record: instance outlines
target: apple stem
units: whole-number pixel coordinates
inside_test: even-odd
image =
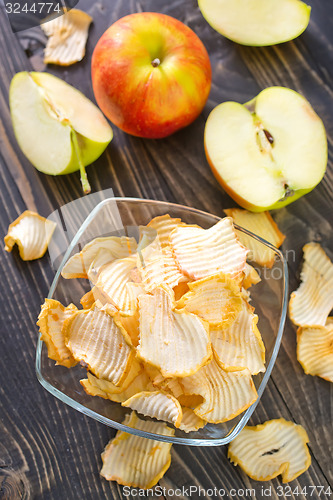
[[[80,148],[79,147],[77,135],[75,130],[72,127],[72,136],[74,148],[75,153],[79,164],[80,172],[80,178],[84,194],[88,194],[91,192],[91,188],[87,177],[86,171],[81,158]]]
[[[160,59],[159,58],[155,58],[151,63],[153,67],[158,67],[161,63]]]

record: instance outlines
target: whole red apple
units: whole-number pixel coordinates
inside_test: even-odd
[[[118,20],[102,35],[95,48],[92,59],[92,80],[95,97],[100,108],[113,123],[125,132],[136,136],[148,138],[160,138],[165,137],[190,124],[201,113],[209,94],[211,83],[211,67],[206,49],[195,33],[181,22],[169,16],[159,13],[144,12],[129,15]]]

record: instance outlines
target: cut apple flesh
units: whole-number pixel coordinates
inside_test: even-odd
[[[292,90],[280,87],[272,87],[264,90],[256,98],[245,105],[232,102],[225,102],[215,108],[208,117],[205,130],[205,147],[207,158],[217,179],[228,193],[243,207],[255,211],[260,211],[286,205],[308,192],[319,183],[325,172],[327,160],[327,145],[325,129],[322,122],[305,99],[300,95]]]
[[[99,109],[80,92],[61,80],[47,73],[25,72],[15,74],[10,87],[10,105],[13,127],[18,142],[23,152],[35,167],[42,172],[53,175],[67,174],[80,169],[81,173],[82,183],[88,185],[85,176],[84,167],[97,159],[104,150],[112,138],[112,130]]]
[[[311,8],[300,0],[199,0],[199,6],[202,13],[209,24],[217,31],[226,37],[240,44],[256,46],[265,46],[285,42],[293,39],[300,35],[306,28],[309,22]]]

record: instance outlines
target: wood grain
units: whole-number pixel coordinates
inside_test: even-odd
[[[241,47],[221,37],[203,20],[195,0],[129,0],[125,3],[121,0],[81,0],[77,6],[94,16],[84,60],[70,68],[47,67],[49,71],[77,87],[93,100],[90,77],[90,60],[93,48],[104,30],[116,19],[131,12],[154,11],[167,13],[188,24],[201,38],[209,51],[213,70],[212,91],[203,113],[191,126],[162,141],[144,140],[127,136],[114,127],[114,139],[103,156],[87,170],[93,192],[112,187],[115,194],[177,202],[221,215],[224,208],[236,205],[217,184],[206,162],[202,140],[205,121],[212,107],[225,100],[247,101],[268,85],[290,86],[306,96],[323,119],[327,130],[330,149],[327,174],[321,184],[304,198],[272,215],[287,236],[283,248],[288,256],[291,290],[297,289],[302,245],[311,240],[320,241],[333,258],[333,179],[332,156],[333,128],[332,70],[333,54],[333,6],[321,0],[312,0],[311,24],[302,36],[293,42],[269,48]],[[81,499],[123,498],[121,487],[99,477],[100,453],[114,431],[78,413],[56,400],[38,384],[34,370],[35,345],[37,339],[36,318],[53,276],[47,256],[35,262],[23,263],[15,249],[10,256],[2,250],[0,254],[1,286],[0,387],[1,415],[0,438],[0,499]],[[19,149],[12,130],[8,105],[8,91],[11,78],[19,70],[44,69],[42,58],[44,36],[39,28],[13,35],[0,4],[0,66],[1,152],[0,229],[2,239],[9,225],[25,208],[36,209],[45,217],[60,206],[82,195],[78,173],[55,178],[41,174],[32,168]],[[318,485],[333,486],[332,384],[304,374],[296,359],[294,326],[287,322],[279,357],[264,395],[250,422],[254,424],[282,416],[303,425],[309,434],[312,464],[309,470],[291,483],[292,488]],[[266,498],[261,487],[271,488],[270,498],[278,499],[279,478],[264,484],[251,480],[226,459],[226,448],[196,448],[173,446],[172,465],[160,485],[166,489],[194,485],[207,489],[255,488],[255,498]],[[292,494],[288,498],[302,499],[308,496]],[[316,493],[311,498],[326,498]]]

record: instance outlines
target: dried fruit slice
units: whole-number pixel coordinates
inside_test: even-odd
[[[63,277],[67,279],[74,278],[88,278],[87,273],[91,264],[101,249],[109,250],[113,256],[113,260],[125,258],[136,252],[137,245],[134,238],[110,236],[112,237],[102,237],[94,239],[84,246],[80,252],[73,255],[67,262],[63,268],[61,273]]]
[[[122,431],[118,431],[115,438],[110,440],[102,454],[103,468],[102,466],[101,474],[106,480],[116,480],[119,484],[137,488],[148,489],[153,487],[163,476],[169,467],[171,462],[171,455],[170,451],[172,444],[144,438],[127,433]],[[168,436],[174,436],[174,430],[168,427],[165,423],[159,422],[140,420],[133,411],[132,414],[126,416],[123,424],[142,431]]]
[[[146,373],[142,370],[127,384],[130,374],[126,378],[122,385],[118,388],[108,381],[99,379],[90,373],[88,371],[88,378],[80,380],[80,382],[86,393],[92,396],[97,396],[119,403],[121,403],[127,400],[134,395],[145,390],[154,390],[154,389]],[[113,389],[122,389],[116,391]]]
[[[281,232],[271,216],[269,212],[255,213],[236,208],[225,209],[224,212],[231,217],[236,224],[259,236],[279,249],[285,238],[285,235]],[[240,241],[244,246],[250,250],[248,258],[262,266],[269,267],[269,268],[273,266],[275,258],[275,252],[253,238],[242,232],[236,230]]]
[[[265,348],[259,331],[257,327],[258,316],[254,314],[251,307],[244,301],[243,301],[241,310],[234,322],[227,327],[213,326],[210,327],[210,335],[213,349],[218,363],[224,370],[231,371],[236,371],[248,368],[251,374],[255,374],[265,371]]]
[[[225,328],[234,321],[242,307],[242,298],[239,287],[236,282],[222,274],[208,277],[188,284],[190,291],[184,295],[177,304],[177,309],[184,309],[199,316],[211,325],[219,325]]]
[[[128,334],[131,339],[132,343],[134,347],[138,347],[137,346],[139,342],[139,333],[140,335],[139,326],[139,313],[137,309],[136,312],[131,316],[125,316],[121,314],[118,314],[117,318],[121,324]]]
[[[197,226],[186,225],[178,226],[173,230],[169,237],[170,244],[180,270],[186,275],[192,279],[196,280],[223,272],[231,277],[237,276],[240,272],[244,271],[246,259],[247,251],[243,245],[238,240],[231,218],[226,217],[210,228],[205,230]]]
[[[189,281],[185,282],[179,282],[179,284],[173,288],[174,295],[175,297],[175,301],[177,302],[181,299],[183,295],[189,291],[189,287],[188,285]]]
[[[302,366],[305,373],[311,375],[318,376],[329,381],[333,382],[333,318],[329,318],[325,327],[320,326],[314,327],[309,326],[299,327],[297,334],[297,358]]]
[[[84,295],[82,297],[80,300],[81,306],[82,304],[83,309],[90,309],[97,300],[101,302],[103,305],[108,304],[109,304],[109,309],[115,311],[113,312],[118,312],[118,309],[107,301],[105,296],[104,296],[102,292],[95,287],[94,287]]]
[[[303,246],[304,257],[304,261],[301,273],[301,278],[302,282],[298,289],[290,295],[289,310],[291,320],[298,326],[318,325],[325,326],[327,318],[333,306],[333,264],[328,257],[320,245],[316,243],[310,243]]]
[[[156,217],[148,223],[147,227],[154,229],[157,233],[160,245],[163,248],[169,245],[169,235],[175,228],[181,224],[181,219],[177,218],[172,218],[167,214],[165,215]]]
[[[257,393],[250,372],[246,369],[239,371],[229,372],[222,370],[214,358],[210,363],[203,367],[196,374],[183,378],[181,381],[185,393],[190,395],[197,394],[203,396],[203,402],[198,406],[194,408],[194,412],[201,418],[206,421],[212,423],[220,423],[230,420],[248,408],[257,398]]]
[[[115,318],[114,312],[109,310],[107,305],[103,306],[97,302],[92,309],[79,311],[75,313],[72,317],[65,321],[64,326],[64,333],[66,341],[66,345],[70,350],[74,358],[82,363],[95,375],[99,378],[107,380],[116,385],[120,385],[128,374],[133,359],[135,354],[131,341],[127,333]]]
[[[285,483],[293,480],[309,468],[311,461],[311,457],[307,445],[309,441],[307,434],[303,427],[294,423],[282,418],[268,421],[263,424],[255,426],[246,426],[236,438],[230,443],[228,451],[228,457],[234,465],[239,465],[249,477],[259,481],[267,481],[276,477],[281,474],[283,483]]]
[[[128,407],[146,416],[171,423],[176,427],[179,427],[182,417],[182,411],[181,406],[175,397],[162,391],[156,391],[152,392],[144,391],[134,395],[124,402],[123,401],[122,406]]]
[[[76,365],[77,361],[73,357],[70,350],[66,347],[65,342],[64,333],[62,328],[65,320],[71,317],[77,310],[76,306],[73,303],[66,307],[56,300],[46,298],[44,303],[41,307],[40,313],[38,317],[37,325],[41,334],[41,340],[43,340],[47,346],[49,358],[55,360],[57,365],[61,365],[69,368]]]
[[[177,398],[181,405],[189,408],[193,409],[198,406],[203,402],[203,397],[200,395],[195,394],[187,395],[183,394],[178,397]]]
[[[62,15],[42,24],[41,27],[45,34],[49,37],[44,52],[44,64],[50,64],[48,63],[64,66],[70,65],[82,60],[85,54],[85,48],[88,36],[89,27],[93,19],[86,13],[78,9],[72,9]]]
[[[166,246],[161,250],[151,252],[146,256],[151,246],[148,246],[137,256],[137,266],[140,272],[142,284],[147,293],[151,292],[158,286],[164,284],[173,288],[177,286],[181,282],[187,282],[188,280],[180,271],[176,263],[172,253],[170,247]]]
[[[102,267],[99,273],[95,284],[96,288],[100,290],[113,305],[117,307],[120,312],[127,315],[132,315],[135,313],[137,306],[137,298],[143,291],[141,284],[133,282],[132,272],[136,267],[136,256],[126,257],[128,258],[119,259]]]
[[[247,289],[261,281],[260,275],[258,273],[256,269],[247,263],[246,263],[244,271],[243,285],[244,289]]]
[[[178,429],[182,430],[187,433],[190,432],[196,431],[202,428],[206,425],[206,422],[196,415],[192,409],[190,408],[183,407],[182,410],[183,416],[181,422]]]
[[[21,259],[25,261],[34,260],[42,257],[45,253],[49,244],[56,226],[54,222],[48,220],[36,213],[28,210],[26,210],[13,222],[9,225],[7,234],[4,239],[5,245],[5,251],[10,252],[12,251],[14,245],[17,244],[18,246]]]
[[[164,377],[175,377],[189,375],[196,372],[211,356],[211,348],[208,324],[192,313],[174,310],[173,298],[167,288],[160,287],[155,289],[153,295],[144,294],[139,297],[140,323],[140,337],[137,354],[142,360],[159,368]]]
[[[102,267],[107,264],[111,263],[115,260],[111,251],[107,249],[103,248],[101,248],[98,252],[91,264],[87,272],[87,276],[89,280],[93,283],[95,283],[97,279],[99,273]]]

